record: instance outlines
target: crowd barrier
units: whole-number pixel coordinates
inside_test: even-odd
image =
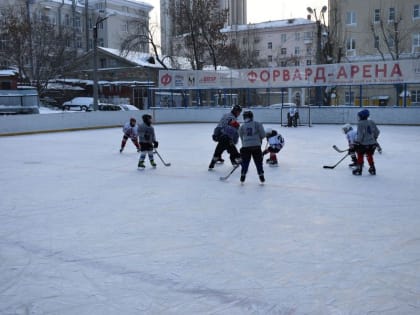
[[[63,112],[48,114],[16,115],[6,115],[0,116],[0,136],[45,132],[51,132],[116,127],[121,126],[133,116],[140,122],[143,114],[148,113],[152,115],[155,123],[215,123],[219,121],[220,117],[231,109],[223,107],[219,108],[156,108],[140,111],[103,112],[99,111],[93,112]],[[300,109],[302,120],[310,121],[309,125],[324,124],[343,124],[348,123],[355,124],[357,120],[357,113],[362,107],[348,106],[326,107],[314,107]],[[370,117],[379,125],[420,125],[420,107],[368,107],[371,113]],[[250,108],[254,113],[255,119],[264,123],[281,124],[281,116],[286,117],[287,109],[273,108]]]

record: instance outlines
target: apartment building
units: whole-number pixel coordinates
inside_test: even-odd
[[[177,34],[175,30],[175,20],[171,13],[179,0],[160,0],[160,17],[161,39],[161,49],[163,55],[172,55],[173,49],[173,38],[181,34]],[[227,9],[229,13],[226,25],[239,25],[247,23],[247,4],[246,0],[218,0],[218,4],[221,9]]]
[[[234,43],[242,52],[250,52],[254,57],[254,62],[248,66],[253,67],[255,63],[264,67],[312,65],[316,63],[316,32],[317,26],[316,22],[309,19],[299,18],[293,18],[285,20],[272,21],[253,24],[237,25],[228,27],[223,30],[227,35],[230,43]]]
[[[0,0],[0,9],[3,10],[9,6],[16,8],[20,7],[24,10],[29,10],[31,19],[39,19],[64,28],[73,32],[73,41],[67,45],[80,53],[93,49],[93,29],[97,25],[98,35],[98,46],[119,49],[122,41],[129,30],[129,22],[134,19],[141,20],[148,29],[149,17],[149,13],[154,7],[146,3],[132,0],[27,0]],[[144,45],[139,51],[146,52],[150,51],[148,45]]]
[[[329,0],[329,22],[330,28],[334,28],[336,37],[334,41],[337,49],[341,49],[342,55],[341,62],[358,62],[387,61],[407,59],[415,59],[420,57],[420,0]],[[405,86],[367,86],[363,88],[362,94],[348,89],[344,93],[342,88],[338,92],[341,97],[340,103],[370,105],[379,104],[376,100],[383,99],[382,104],[402,104],[404,95],[408,96],[408,104],[420,104],[420,87],[412,84]]]
[[[401,59],[418,58],[420,54],[420,0],[372,0],[368,1],[362,0],[329,0],[329,26],[336,28],[337,39],[336,40],[344,49],[344,61],[394,60]]]

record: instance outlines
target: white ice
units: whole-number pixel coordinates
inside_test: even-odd
[[[155,125],[161,156],[173,165],[166,167],[157,159],[158,169],[137,170],[138,155],[130,141],[121,155],[118,151],[122,135],[121,128],[5,137],[0,137],[0,314],[57,314],[61,315],[144,314],[213,314],[217,315],[256,314],[362,314],[409,315],[420,314],[420,198],[419,187],[420,127],[380,126],[383,155],[375,154],[377,176],[368,175],[366,166],[361,177],[353,176],[348,166],[350,158],[332,170],[321,168],[336,163],[342,155],[331,148],[333,144],[346,149],[346,141],[339,125],[316,125],[312,127],[284,128],[269,123],[264,126],[276,129],[285,137],[286,145],[279,155],[279,167],[265,167],[266,184],[260,185],[253,163],[244,186],[239,183],[239,170],[224,183],[218,179],[232,168],[227,161],[210,173],[207,169],[215,144],[210,137],[214,124]]]

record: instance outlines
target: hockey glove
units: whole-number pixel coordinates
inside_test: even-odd
[[[154,141],[153,143],[153,147],[156,148],[158,148],[158,141]]]
[[[266,149],[261,153],[264,155],[268,154],[269,153],[268,149]]]

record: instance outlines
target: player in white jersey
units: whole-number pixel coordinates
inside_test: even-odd
[[[352,163],[348,165],[351,167],[357,166],[357,159],[355,149],[355,142],[357,135],[357,131],[353,129],[351,125],[349,124],[345,124],[342,128],[343,133],[347,136],[346,137],[348,144],[348,152],[352,160]]]
[[[125,123],[123,127],[123,134],[124,132],[123,138],[121,142],[120,153],[122,153],[126,144],[127,140],[130,138],[133,143],[136,147],[137,148],[137,152],[140,152],[140,146],[138,140],[138,126],[136,122],[136,119],[132,117],[129,122]]]
[[[285,141],[281,134],[278,134],[276,130],[270,128],[266,130],[266,137],[268,146],[263,152],[264,155],[269,153],[270,154],[269,158],[265,161],[270,165],[276,165],[278,164],[277,157],[277,153],[284,147],[285,143]]]

